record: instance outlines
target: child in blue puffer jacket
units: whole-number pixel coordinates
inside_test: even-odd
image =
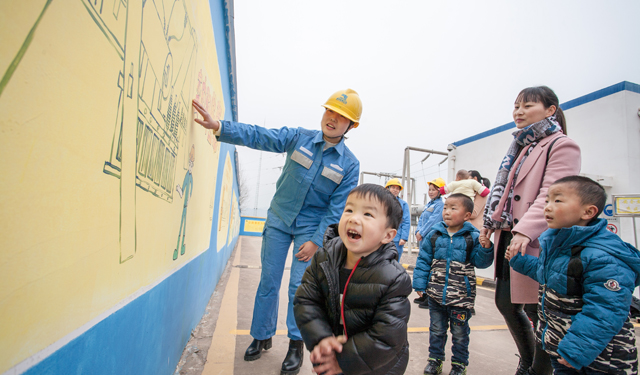
[[[538,258],[529,255],[506,253],[513,269],[532,278],[540,283],[538,310],[539,322],[536,332],[536,339],[550,355],[555,374],[638,374],[638,366],[635,333],[629,314],[633,291],[640,283],[640,255],[637,250],[606,229],[608,221],[597,218],[606,203],[606,194],[601,185],[588,178],[580,176],[568,176],[557,181],[549,187],[544,212],[549,228],[539,238],[541,252]]]
[[[445,345],[447,337],[447,330],[450,322],[452,338],[452,369],[449,375],[465,375],[470,353],[468,349],[470,328],[468,323],[475,300],[476,288],[475,267],[486,268],[493,263],[493,246],[488,238],[484,237],[481,245],[478,230],[468,221],[472,215],[474,204],[471,198],[463,194],[451,194],[444,203],[443,221],[436,224],[423,240],[413,276],[413,288],[421,296],[426,293],[430,311],[429,358],[424,374],[441,374],[445,355]]]

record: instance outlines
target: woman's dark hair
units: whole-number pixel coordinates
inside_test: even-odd
[[[523,102],[531,102],[542,103],[545,108],[549,108],[552,105],[556,107],[555,116],[564,134],[567,135],[566,122],[562,109],[560,108],[559,99],[552,89],[546,86],[537,86],[523,89],[518,95],[514,103]]]
[[[469,170],[468,172],[471,176],[471,177],[475,179],[482,184],[487,188],[490,188],[490,184],[491,186],[489,179],[481,176],[479,172],[475,170]]]
[[[482,183],[482,177],[478,171],[474,170],[468,170],[468,172],[472,178],[481,183]]]

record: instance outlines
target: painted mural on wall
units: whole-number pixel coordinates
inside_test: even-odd
[[[201,0],[158,0],[148,1],[98,0],[50,1],[0,1],[0,75],[0,110],[2,173],[5,182],[0,188],[3,235],[0,244],[6,255],[0,261],[0,326],[0,374],[120,304],[139,289],[148,286],[212,246],[218,251],[238,234],[240,222],[233,182],[236,178],[227,153],[221,158],[220,145],[213,135],[194,122],[190,101],[197,98],[215,118],[224,118],[224,105],[209,3]],[[218,169],[224,167],[222,189],[216,189]]]

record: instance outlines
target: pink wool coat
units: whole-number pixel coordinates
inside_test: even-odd
[[[548,228],[544,216],[544,209],[547,190],[551,184],[562,177],[579,174],[581,166],[581,154],[579,146],[571,139],[558,132],[541,140],[525,160],[520,170],[514,189],[512,208],[513,212],[514,224],[512,231],[525,235],[531,239],[525,253],[538,257],[539,251],[538,236]],[[530,278],[511,269],[511,303],[538,303],[538,283]],[[510,172],[505,192],[508,192],[513,181],[513,175],[522,158],[529,146],[521,151]],[[496,230],[494,237],[494,257],[497,257],[497,247],[501,230]],[[504,205],[500,204],[492,217],[498,221]],[[560,138],[553,144],[547,163],[547,153],[549,145],[555,138]]]

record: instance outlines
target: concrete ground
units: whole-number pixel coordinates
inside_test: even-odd
[[[260,276],[260,254],[261,238],[241,236],[200,323],[194,330],[176,370],[174,375],[201,375],[222,374],[227,375],[280,374],[281,364],[287,352],[289,340],[286,335],[286,313],[289,266],[285,270],[280,295],[280,307],[277,330],[272,349],[265,351],[260,359],[250,362],[243,361],[244,352],[252,340],[249,332],[253,311],[253,303]],[[494,305],[492,283],[486,279],[484,285],[477,288],[476,315],[470,319],[471,333],[469,375],[513,375],[518,363],[517,351],[502,317]],[[405,374],[422,374],[428,358],[428,343],[429,311],[413,303],[409,326],[410,360]],[[411,275],[417,254],[405,251],[401,260]],[[312,374],[312,367],[309,360],[309,353],[305,351],[305,359],[300,374]],[[447,347],[447,358],[443,373],[448,375],[450,368],[450,338]],[[414,292],[409,299],[417,297]],[[290,255],[286,265],[290,265]]]

